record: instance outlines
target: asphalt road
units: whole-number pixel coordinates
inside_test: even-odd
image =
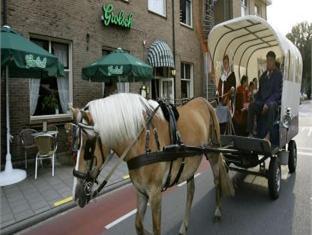
[[[188,234],[236,234],[243,235],[256,234],[275,235],[280,234],[284,235],[293,234],[312,235],[312,102],[307,102],[300,106],[300,132],[296,139],[298,150],[298,158],[297,173],[290,175],[286,166],[282,168],[282,182],[279,200],[273,201],[269,198],[266,179],[261,177],[245,176],[231,172],[236,182],[236,196],[223,199],[223,215],[222,222],[213,223],[213,214],[215,202],[214,197],[213,177],[207,165],[202,165],[200,173],[196,179],[196,188]],[[117,235],[124,234],[128,235],[135,234],[134,224],[135,208],[135,195],[132,187],[130,185],[104,196],[83,209],[74,209],[24,231],[23,234],[100,234]],[[184,210],[186,191],[186,187],[183,185],[170,190],[163,195],[162,212],[162,234],[172,235],[178,233]],[[152,231],[151,215],[148,207],[144,224],[147,230]]]

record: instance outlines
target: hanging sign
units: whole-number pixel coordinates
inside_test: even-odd
[[[131,28],[133,24],[133,13],[126,14],[123,10],[120,10],[118,13],[114,12],[114,8],[113,4],[106,4],[108,5],[103,5],[102,9],[103,13],[102,18],[103,21],[105,26],[108,26],[112,24],[115,25],[126,28]]]

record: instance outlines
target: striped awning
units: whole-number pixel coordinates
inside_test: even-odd
[[[149,64],[154,67],[169,67],[173,68],[175,67],[174,64],[173,54],[170,48],[166,42],[159,40],[155,40],[151,45],[149,49],[148,56],[148,58],[147,59]]]

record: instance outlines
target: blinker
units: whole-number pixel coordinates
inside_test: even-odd
[[[84,156],[84,160],[91,160],[93,158],[95,147],[96,142],[96,138],[94,138],[86,140],[85,151]]]

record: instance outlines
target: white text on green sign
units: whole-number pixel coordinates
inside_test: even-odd
[[[29,55],[25,55],[26,68],[36,67],[39,68],[46,68],[47,58],[43,58],[42,61],[39,56],[35,59],[33,55],[31,54],[27,54]]]

